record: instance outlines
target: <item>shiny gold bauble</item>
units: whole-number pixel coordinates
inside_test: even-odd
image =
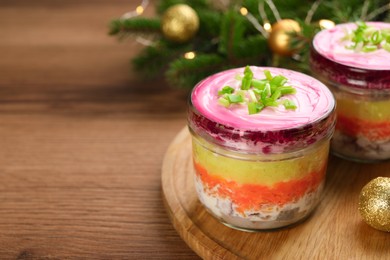
[[[182,43],[187,41],[191,39],[195,35],[199,28],[199,19],[197,13],[190,6],[183,4],[177,4],[167,9],[162,18],[162,31],[164,36],[170,40],[176,42]]]
[[[366,223],[378,230],[390,232],[390,178],[382,177],[378,177],[369,182],[367,185],[365,185],[361,191],[359,199],[359,210],[361,215]]]
[[[272,30],[269,35],[268,42],[269,46],[274,53],[284,56],[291,56],[295,50],[291,48],[290,44],[291,38],[291,33],[298,33],[301,29],[298,22],[290,19],[284,19],[277,22],[272,25]]]

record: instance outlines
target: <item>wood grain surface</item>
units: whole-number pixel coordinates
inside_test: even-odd
[[[114,0],[110,1],[96,0],[1,0],[0,8],[0,259],[200,259],[179,236],[173,227],[163,206],[161,190],[161,168],[163,156],[170,142],[181,128],[185,125],[186,93],[170,89],[159,80],[145,82],[132,72],[129,60],[143,47],[131,41],[122,43],[107,35],[109,20],[135,8],[140,1]],[[153,1],[145,14],[150,16],[153,12]]]
[[[361,188],[370,180],[378,176],[390,177],[390,163],[372,164],[361,164],[350,162],[331,156],[327,173],[327,182],[320,204],[311,216],[303,222],[291,227],[277,230],[251,233],[232,229],[220,223],[206,211],[197,198],[193,179],[194,173],[192,162],[191,137],[188,131],[185,127],[177,136],[169,147],[163,163],[162,176],[163,193],[165,198],[165,204],[175,227],[192,249],[205,259],[390,259],[390,234],[373,229],[361,220],[358,209],[358,199]]]

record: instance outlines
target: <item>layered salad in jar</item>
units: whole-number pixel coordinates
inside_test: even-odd
[[[248,67],[228,70],[208,77],[196,85],[191,95],[188,116],[188,124],[192,136],[193,158],[195,184],[199,199],[208,211],[226,225],[242,230],[260,230],[277,228],[287,226],[302,220],[310,214],[319,201],[324,184],[329,148],[329,141],[333,133],[335,120],[335,102],[331,93],[325,85],[313,78],[297,72],[277,68]]]
[[[315,36],[311,55],[311,67],[314,75],[330,87],[337,100],[337,122],[336,129],[332,143],[332,149],[336,154],[346,158],[361,161],[371,161],[386,160],[390,158],[390,23],[376,22],[358,22],[338,25],[334,28],[322,31]]]

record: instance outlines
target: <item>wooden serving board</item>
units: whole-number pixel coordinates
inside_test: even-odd
[[[250,233],[232,229],[220,223],[205,210],[198,200],[193,181],[193,173],[191,143],[191,137],[186,127],[175,138],[168,149],[163,162],[162,173],[162,186],[165,205],[174,227],[187,244],[201,257],[207,259],[352,259],[390,259],[390,233],[375,230],[362,221],[358,209],[358,197],[362,187],[372,179],[379,176],[390,177],[390,162],[375,164],[361,164],[347,161],[331,156],[328,167],[326,187],[320,204],[313,214],[305,221],[295,226],[279,230]]]

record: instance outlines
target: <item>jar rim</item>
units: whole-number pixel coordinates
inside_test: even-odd
[[[312,72],[324,77],[332,83],[342,84],[350,88],[371,90],[372,89],[380,90],[385,89],[390,89],[390,64],[388,60],[390,54],[382,48],[374,52],[367,53],[361,52],[356,53],[343,47],[340,41],[345,35],[346,31],[354,30],[357,26],[356,23],[343,23],[337,25],[333,28],[321,31],[316,34],[311,42],[310,59],[310,65]],[[367,26],[373,26],[379,29],[390,29],[390,23],[382,22],[367,22]]]
[[[189,97],[188,104],[188,115],[187,120],[189,129],[209,142],[223,147],[226,149],[238,152],[251,153],[274,154],[296,151],[330,137],[333,135],[335,124],[335,114],[336,104],[334,103],[333,108],[316,120],[302,126],[271,131],[257,130],[243,130],[219,123],[212,120],[201,113],[195,108]]]
[[[360,25],[356,23],[351,22],[347,23],[341,23],[332,28],[319,31],[314,37],[312,41],[312,45],[313,49],[326,58],[336,63],[344,65],[348,67],[370,71],[390,71],[390,64],[388,60],[390,57],[390,52],[381,47],[371,52],[357,51],[354,50],[355,43],[349,39],[353,35],[349,35]],[[385,30],[390,30],[390,23],[384,22],[376,22],[370,21],[365,23],[370,29]]]
[[[313,73],[321,75],[325,77],[331,81],[335,83],[342,84],[348,87],[360,89],[387,90],[390,89],[390,70],[374,70],[357,68],[341,64],[331,60],[321,55],[312,45],[310,53],[310,67]]]
[[[264,77],[263,72],[267,70],[275,75],[282,75],[288,79],[286,84],[292,86],[296,89],[296,93],[287,97],[297,104],[298,108],[293,110],[284,109],[282,105],[273,108],[269,107],[264,108],[261,112],[253,115],[248,114],[246,106],[238,105],[232,105],[227,109],[218,103],[219,91],[223,86],[228,86],[236,89],[240,89],[241,80],[239,78],[244,70],[244,67],[230,69],[219,72],[209,76],[197,83],[190,94],[190,102],[196,109],[200,113],[204,116],[227,127],[239,128],[246,131],[253,131],[257,132],[266,131],[275,131],[299,128],[311,123],[315,122],[328,114],[333,109],[335,101],[333,94],[324,83],[304,73],[282,68],[250,66],[256,77]]]
[[[293,81],[300,82],[303,95],[309,95],[309,90],[318,95],[326,95],[326,103],[324,109],[321,113],[315,113],[306,121],[301,119],[295,124],[287,125],[283,124],[275,127],[270,120],[271,128],[266,124],[258,128],[248,128],[248,126],[239,124],[234,120],[223,121],[217,120],[215,114],[204,113],[197,106],[200,101],[208,103],[202,99],[193,100],[194,93],[204,89],[211,90],[215,88],[214,81],[219,85],[223,83],[224,77],[230,78],[231,74],[243,68],[232,69],[220,72],[208,77],[201,81],[194,87],[188,100],[188,125],[193,131],[210,142],[224,147],[227,149],[252,153],[280,153],[300,149],[300,147],[310,145],[330,135],[332,136],[335,123],[335,112],[336,103],[332,92],[321,82],[307,75],[297,72],[280,68],[264,67],[253,67],[259,71],[267,69],[287,73]],[[304,117],[309,118],[303,110],[297,116],[297,118]],[[281,122],[288,118],[287,113],[285,119],[279,118],[277,122]],[[206,91],[199,95],[213,95]],[[314,108],[318,108],[319,100],[317,100],[317,105],[311,104]],[[312,84],[319,84],[318,89],[314,88]],[[267,120],[267,116],[259,118],[261,120]],[[324,96],[321,102],[325,100]]]

